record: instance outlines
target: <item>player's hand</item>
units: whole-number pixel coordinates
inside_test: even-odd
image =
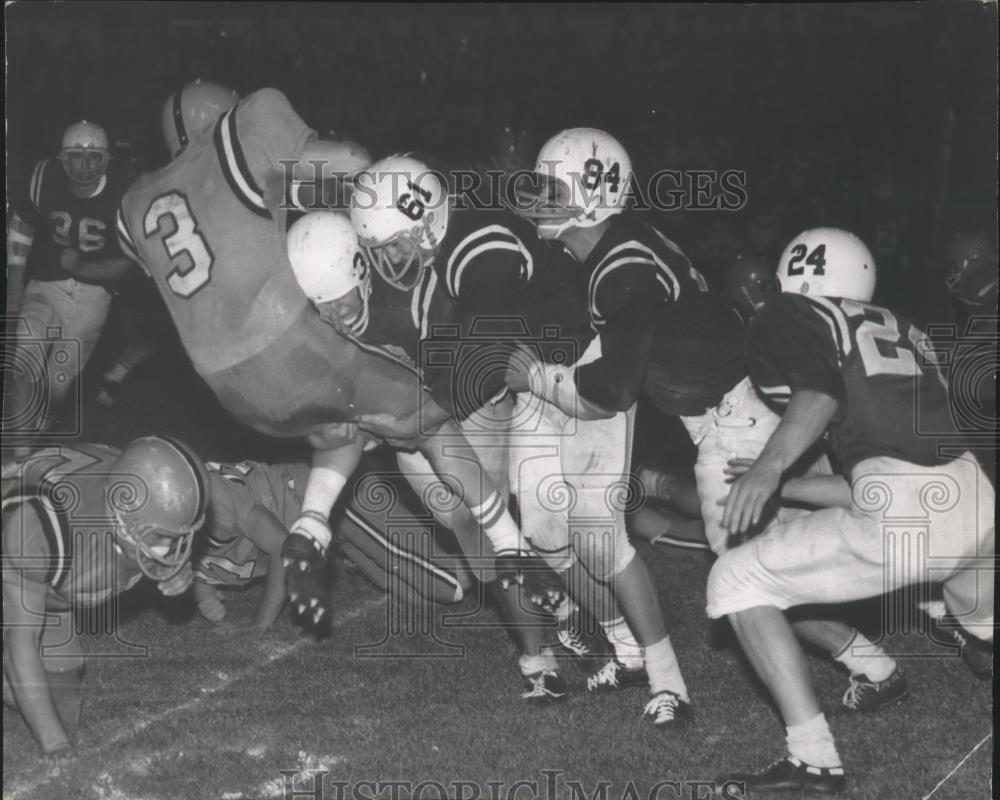
[[[738,478],[745,474],[754,464],[756,459],[750,458],[733,458],[728,461],[726,466],[723,471],[727,477],[726,482],[731,484]],[[718,501],[718,505],[725,505],[725,499]]]
[[[733,481],[732,489],[725,500],[722,523],[732,534],[742,535],[759,523],[771,498],[775,496],[780,488],[782,473],[763,459],[758,459],[741,475]]]
[[[46,778],[56,778],[61,776],[66,768],[73,753],[73,745],[67,740],[44,750],[41,760],[44,773]]]
[[[329,611],[330,589],[327,574],[324,548],[319,543],[318,539],[329,541],[331,534],[328,526],[313,515],[304,515],[294,523],[282,547],[281,557],[285,568],[286,588],[291,604],[299,615],[309,615],[313,625],[317,625],[322,617]],[[325,528],[325,537],[324,531],[316,530],[320,527]]]
[[[197,601],[197,607],[201,615],[207,620],[217,623],[222,621],[226,615],[226,608],[217,589],[212,586],[205,585],[207,591],[199,592],[199,597]]]
[[[371,413],[358,416],[358,424],[361,429],[379,438],[384,439],[394,445],[400,444],[415,443],[420,439],[421,435],[418,414],[399,415],[387,412]]]
[[[158,582],[157,586],[160,592],[166,596],[176,596],[184,593],[191,584],[193,577],[193,572],[190,562],[185,562],[179,571],[173,576],[166,580]]]
[[[498,582],[503,590],[509,590],[511,586],[520,585],[525,596],[535,605],[547,612],[553,612],[565,598],[565,590],[560,578],[541,558],[519,551],[500,552],[496,557],[495,568]]]

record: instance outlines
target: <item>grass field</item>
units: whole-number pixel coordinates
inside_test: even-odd
[[[338,567],[332,633],[322,641],[302,636],[285,611],[272,632],[259,636],[221,632],[195,615],[187,600],[164,601],[146,587],[123,597],[117,639],[89,639],[90,653],[110,656],[88,662],[84,715],[75,756],[57,777],[42,773],[35,743],[17,714],[4,708],[3,798],[14,800],[264,800],[268,798],[534,798],[598,799],[708,797],[708,789],[692,784],[676,789],[662,781],[710,781],[723,770],[762,766],[783,753],[783,730],[775,712],[755,685],[725,626],[709,626],[703,611],[703,592],[709,564],[706,554],[644,545],[639,549],[656,576],[678,654],[695,704],[695,722],[684,732],[660,734],[639,719],[646,696],[639,690],[589,697],[581,684],[586,674],[568,661],[565,668],[576,689],[566,702],[537,710],[521,704],[515,651],[490,609],[479,609],[476,597],[424,616],[405,611],[344,565]],[[823,658],[812,659],[815,682],[849,772],[848,798],[989,798],[993,743],[991,685],[974,679],[957,657],[917,633],[892,635],[886,645],[901,656],[913,690],[909,701],[877,716],[861,718],[838,712],[847,676]],[[85,438],[120,444],[135,434],[156,431],[185,437],[207,458],[264,457],[261,441],[227,422],[200,388],[152,374],[139,375],[121,412],[84,408]],[[261,590],[256,587],[226,595],[230,620],[249,621]],[[844,609],[874,637],[880,618],[878,602]]]

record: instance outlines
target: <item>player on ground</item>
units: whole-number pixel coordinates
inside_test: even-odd
[[[533,264],[527,245],[504,222],[504,215],[471,214],[447,207],[447,233],[442,232],[427,261],[411,265],[413,275],[398,270],[400,259],[385,262],[372,274],[350,221],[335,212],[313,213],[295,223],[289,233],[289,258],[303,288],[326,321],[367,345],[396,348],[402,356],[418,364],[438,404],[453,411],[468,434],[475,455],[486,465],[485,480],[506,490],[505,415],[511,404],[502,400],[504,357],[496,357],[497,314],[489,316],[494,336],[480,337],[480,343],[464,334],[474,326],[478,313],[517,308],[511,301],[530,277]],[[563,697],[567,690],[552,653],[544,648],[544,632],[529,604],[519,602],[520,591],[496,595],[519,635],[522,652],[520,667],[526,683],[525,700],[544,701]],[[474,517],[462,503],[431,504],[432,513],[455,532],[471,567],[481,582],[492,587],[510,571],[509,554],[514,546],[496,526],[486,527],[484,540]],[[369,185],[366,174],[359,178],[359,194],[372,190],[373,210],[355,209],[352,213],[369,232],[379,228],[388,247],[396,247],[383,232],[395,225],[401,231],[413,222],[392,205],[388,179]],[[424,165],[409,158],[392,157],[374,165],[368,175],[405,177],[418,188],[434,178]],[[399,453],[399,468],[421,496],[427,497],[434,474],[420,454]],[[560,587],[542,583],[542,570],[534,570],[525,585],[526,593],[554,591],[553,603],[562,594]],[[427,444],[445,449],[467,448],[465,437],[434,435]],[[445,290],[448,275],[459,274],[452,291]],[[368,249],[374,259],[386,256],[373,243]],[[448,355],[445,368],[434,368],[442,353]],[[443,281],[431,263],[441,265]],[[490,514],[503,513],[504,501]]]
[[[148,436],[131,442],[123,451],[98,445],[50,448],[37,451],[5,467],[3,493],[4,701],[20,712],[45,755],[56,759],[74,748],[70,733],[80,719],[84,656],[73,619],[73,608],[98,606],[135,585],[144,575],[154,580],[165,595],[181,594],[192,580],[188,559],[194,534],[204,520],[208,498],[207,477],[201,463],[182,443]],[[105,612],[94,619],[108,619]]]
[[[651,699],[644,710],[657,728],[672,727],[686,715],[689,699],[651,576],[627,539],[623,503],[615,501],[629,474],[635,404],[644,380],[657,317],[669,314],[677,297],[698,291],[695,274],[680,251],[652,230],[623,213],[633,178],[630,158],[620,143],[604,131],[579,127],[560,132],[544,145],[537,158],[535,180],[518,187],[516,211],[535,222],[542,239],[559,241],[579,264],[582,312],[594,335],[584,355],[573,364],[547,363],[528,357],[526,369],[513,367],[507,381],[531,423],[516,438],[517,453],[510,458],[524,526],[532,532],[532,542],[556,571],[568,575],[572,593],[601,623],[617,655],[587,682],[591,690],[650,684]],[[572,487],[573,509],[553,507],[554,475]],[[551,448],[545,455],[537,447],[544,443]]]
[[[59,407],[90,358],[108,314],[111,295],[101,283],[104,271],[125,272],[131,263],[120,251],[114,231],[115,212],[131,176],[112,162],[107,134],[98,124],[82,120],[66,128],[58,157],[44,159],[35,166],[24,197],[16,200],[7,235],[7,313],[18,317],[11,381],[12,391],[4,415],[6,435],[17,437],[21,455],[29,451],[31,435],[49,430]],[[99,270],[101,277],[81,277],[81,270]]]
[[[861,242],[844,231],[826,228],[806,231],[791,242],[783,254],[778,273],[785,294],[767,304],[750,327],[748,351],[751,376],[772,401],[786,405],[780,424],[751,468],[734,483],[724,510],[724,522],[734,533],[743,534],[759,521],[764,505],[778,491],[784,472],[824,434],[851,481],[850,506],[823,509],[775,526],[762,535],[720,556],[709,577],[707,610],[711,618],[728,616],[748,657],[776,701],[787,728],[788,755],[762,771],[728,776],[759,790],[840,791],[847,779],[831,733],[812,690],[807,664],[783,611],[802,604],[838,603],[876,596],[913,583],[942,582],[945,602],[973,646],[990,649],[993,635],[994,491],[972,454],[947,445],[947,432],[954,429],[944,377],[932,359],[922,332],[887,309],[869,304],[875,285],[875,262]],[[942,433],[946,438],[920,435],[921,427]],[[893,522],[905,518],[905,531]]]
[[[196,369],[231,415],[260,432],[275,436],[306,438],[316,451],[301,513],[284,545],[290,594],[317,622],[329,609],[322,559],[330,539],[329,512],[371,440],[359,434],[352,421],[362,412],[381,413],[392,418],[428,403],[418,417],[429,432],[447,417],[422,390],[417,374],[381,354],[360,349],[323,322],[302,293],[289,265],[285,245],[290,167],[332,160],[330,145],[317,139],[278,90],[262,89],[239,101],[235,93],[215,84],[196,82],[171,95],[163,109],[163,131],[174,160],[166,168],[142,177],[126,194],[117,220],[123,248],[140,262],[156,283]],[[464,464],[472,477],[457,475],[457,490],[479,506],[474,465]],[[345,162],[354,164],[354,148],[345,147]],[[450,471],[438,469],[444,480],[454,480]]]
[[[218,587],[244,586],[253,581],[264,578],[265,586],[251,628],[264,631],[275,621],[285,601],[284,570],[279,553],[289,528],[299,516],[310,467],[306,463],[270,465],[247,461],[238,463],[206,462],[211,488],[211,499],[204,537],[205,551],[193,559],[194,576],[192,590],[199,612],[208,620],[219,623],[227,614]],[[453,574],[389,537],[383,520],[375,520],[371,514],[354,502],[337,515],[337,544],[366,577],[381,588],[444,603],[459,602],[464,589]],[[395,509],[397,519],[403,515]]]

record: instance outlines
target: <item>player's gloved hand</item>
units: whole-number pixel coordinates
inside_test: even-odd
[[[320,541],[330,541],[331,533],[327,522],[314,512],[305,512],[292,526],[283,544],[281,554],[286,573],[286,589],[292,606],[300,615],[311,614],[313,625],[318,624],[323,615],[328,612],[330,589],[327,576],[324,548],[320,545]]]
[[[502,589],[507,590],[515,584],[522,586],[522,590],[529,601],[543,610],[551,613],[565,600],[565,590],[560,578],[541,558],[522,551],[509,550],[498,553],[496,558],[495,569],[498,581]]]

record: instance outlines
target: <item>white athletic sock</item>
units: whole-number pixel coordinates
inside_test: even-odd
[[[331,537],[328,522],[332,508],[347,482],[347,478],[335,470],[320,467],[311,469],[304,494],[302,510],[299,521],[304,523],[295,530],[314,539],[324,551],[329,545]],[[305,523],[304,519],[313,518],[313,523]]]
[[[789,754],[812,766],[826,768],[842,766],[833,737],[824,715],[821,713],[812,719],[799,725],[787,727],[786,741]]]
[[[896,662],[884,652],[882,648],[874,644],[857,630],[854,636],[838,653],[832,654],[833,659],[846,667],[852,675],[864,675],[873,682],[879,682],[885,680],[893,674],[897,667]]]
[[[630,669],[637,669],[644,664],[643,649],[636,640],[624,617],[619,617],[609,621],[600,623],[605,634],[614,649],[617,660]]]
[[[669,636],[656,643],[645,647],[645,666],[649,677],[651,694],[656,694],[662,691],[668,690],[675,693],[685,702],[690,702],[688,691],[673,649]]]
[[[472,515],[490,540],[496,552],[516,550],[520,551],[525,550],[520,531],[507,511],[504,503],[499,493],[494,491],[481,505],[469,508]]]
[[[539,654],[533,656],[525,654],[521,655],[519,659],[519,667],[523,676],[534,675],[541,672],[553,671],[557,671],[558,665],[553,652],[548,648],[544,648]]]

